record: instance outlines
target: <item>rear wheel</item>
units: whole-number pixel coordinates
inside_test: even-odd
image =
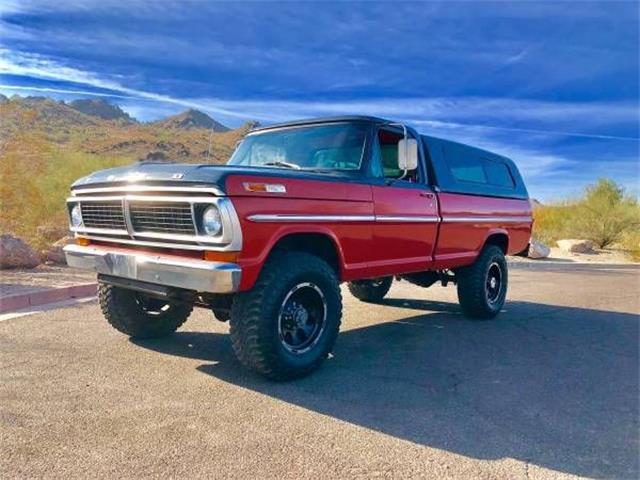
[[[270,379],[285,380],[301,377],[310,373],[319,367],[333,348],[339,330],[342,307],[342,301],[337,277],[333,269],[323,259],[300,251],[274,254],[265,265],[259,278],[251,291],[236,294],[231,311],[230,333],[235,354],[244,366]]]
[[[456,273],[458,287],[457,288],[459,301],[465,315],[473,318],[486,319],[495,317],[505,304],[508,282],[508,275],[506,259],[501,249],[494,245],[488,245],[483,250],[473,265],[459,269]]]
[[[350,282],[348,284],[348,288],[352,295],[364,302],[376,303],[382,300],[388,292],[393,282],[393,277],[389,276],[390,277],[382,277],[374,279],[362,280]]]
[[[148,296],[139,292],[101,283],[98,290],[99,303],[103,314],[110,324],[119,331],[131,337],[140,339],[161,337],[169,335],[176,331],[188,318],[193,308],[193,304],[189,302],[173,302]]]

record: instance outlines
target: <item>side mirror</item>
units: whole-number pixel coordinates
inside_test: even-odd
[[[404,171],[409,171],[417,169],[418,165],[418,147],[417,140],[412,138],[404,138],[398,142],[398,168]]]

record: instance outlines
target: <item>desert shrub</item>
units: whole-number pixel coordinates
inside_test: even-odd
[[[640,228],[640,206],[637,199],[625,195],[623,188],[610,179],[600,179],[596,184],[588,186],[580,198],[572,202],[537,207],[534,211],[534,237],[544,242],[552,244],[560,238],[582,238],[592,240],[599,248],[604,248],[631,238]]]
[[[620,241],[624,233],[640,228],[640,208],[636,199],[624,196],[624,189],[610,179],[600,179],[595,185],[587,186],[583,200],[576,205],[576,210],[569,227],[577,236],[590,239],[602,249]]]

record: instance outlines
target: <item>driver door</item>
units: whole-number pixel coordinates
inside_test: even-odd
[[[398,168],[398,142],[404,137],[401,129],[388,126],[379,128],[374,142],[372,155],[373,169],[378,178],[372,186],[372,192],[376,219],[373,231],[373,251],[371,255],[369,269],[373,277],[421,271],[428,269],[432,265],[434,248],[438,227],[438,200],[434,191],[428,186],[424,156],[419,147],[419,168],[406,174]]]

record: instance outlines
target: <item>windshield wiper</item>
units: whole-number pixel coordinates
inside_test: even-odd
[[[283,161],[270,161],[272,162],[267,162],[262,165],[267,166],[276,166],[288,168],[293,169],[300,170],[301,168],[300,166],[296,164]]]

